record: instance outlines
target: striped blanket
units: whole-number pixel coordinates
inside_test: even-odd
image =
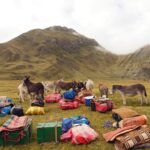
[[[5,131],[13,131],[22,129],[26,127],[28,123],[29,119],[27,116],[17,117],[19,116],[11,116],[11,118],[4,123],[0,128],[0,132]]]
[[[147,143],[150,143],[150,128],[146,127],[139,127],[141,128],[137,128],[137,129],[127,133],[121,135],[116,138],[115,146],[116,150],[127,150],[135,147],[136,146]]]

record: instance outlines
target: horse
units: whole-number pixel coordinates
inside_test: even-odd
[[[100,83],[99,86],[100,96],[103,97],[101,96],[106,95],[106,98],[108,98],[108,87],[105,85]]]
[[[135,84],[127,86],[117,85],[113,85],[112,88],[112,94],[113,94],[117,91],[121,94],[123,101],[123,105],[126,105],[126,98],[124,97],[129,96],[134,96],[139,94],[141,97],[141,105],[143,105],[143,101],[145,100],[145,103],[148,104],[147,97],[146,99],[147,95],[146,90],[144,85],[140,84]]]
[[[30,81],[30,76],[25,76],[24,80],[23,81],[24,85],[27,87],[28,91],[29,94],[31,99],[32,99],[32,94],[34,93],[36,96],[36,98],[39,98],[43,100],[44,98],[44,88],[43,84],[39,82],[40,83],[34,83]]]
[[[19,100],[20,102],[24,102],[27,98],[29,95],[28,94],[28,90],[26,86],[25,87],[24,83],[20,83],[22,84],[19,84],[18,89]]]
[[[77,86],[77,82],[75,81],[71,82],[67,82],[60,80],[54,82],[55,86],[55,92],[59,90],[59,91],[62,90],[68,90],[72,88],[73,89],[75,89]]]
[[[94,82],[92,80],[88,79],[85,83],[86,90],[91,91],[93,90],[94,86]]]

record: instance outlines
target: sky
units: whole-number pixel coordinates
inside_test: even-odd
[[[125,54],[130,53],[150,43],[150,0],[0,0],[0,43],[6,42],[19,35],[32,29],[39,28],[43,29],[52,26],[57,25],[64,26],[75,29],[78,32],[90,38],[93,38],[102,46],[113,53],[120,54]]]

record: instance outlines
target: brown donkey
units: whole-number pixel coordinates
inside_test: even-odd
[[[145,100],[145,103],[148,104],[147,97],[146,99],[147,95],[146,90],[144,85],[140,84],[136,84],[127,86],[117,85],[113,85],[112,88],[112,94],[116,92],[117,90],[121,95],[123,100],[123,104],[126,105],[126,98],[124,97],[128,96],[132,96],[139,95],[141,96],[141,105],[143,105],[143,101]]]
[[[103,97],[101,96],[106,95],[106,98],[108,98],[108,87],[105,85],[100,83],[99,86],[100,96]]]

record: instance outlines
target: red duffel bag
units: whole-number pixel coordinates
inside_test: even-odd
[[[60,93],[52,93],[52,94],[45,96],[45,102],[48,103],[54,103],[59,102],[59,101],[62,97]]]
[[[95,102],[96,110],[97,111],[105,113],[106,112],[112,110],[113,106],[113,102],[110,100],[104,100],[106,101],[101,101]]]
[[[64,110],[67,109],[74,109],[79,107],[79,102],[75,101],[64,101],[62,98],[59,102],[59,107]]]

